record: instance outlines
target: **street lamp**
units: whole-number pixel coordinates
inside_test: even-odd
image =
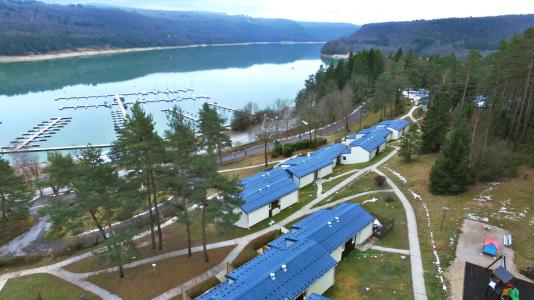
[[[443,215],[440,227],[440,231],[442,231],[443,226],[445,218],[446,215],[449,210],[449,208],[445,206],[444,205],[442,209],[443,211]]]

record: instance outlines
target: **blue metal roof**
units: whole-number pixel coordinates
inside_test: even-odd
[[[303,177],[320,169],[332,164],[332,159],[319,155],[309,155],[311,156],[297,157],[292,159],[286,162],[282,163],[282,165],[290,165],[285,169],[289,172],[299,178]]]
[[[307,239],[316,241],[330,253],[354,236],[366,226],[374,221],[375,218],[359,205],[351,203],[343,203],[332,209],[319,211],[294,224],[289,232],[269,243],[270,248],[281,249],[291,248],[295,242]]]
[[[328,158],[331,160],[333,160],[340,156],[341,154],[345,154],[350,153],[350,149],[347,146],[340,143],[336,143],[331,145],[323,147],[311,153],[312,156],[315,156],[320,155],[324,157]]]
[[[312,294],[308,297],[307,296],[306,300],[330,300],[332,299],[321,295],[318,295],[314,293]]]
[[[225,299],[223,300],[244,299],[256,300],[261,299],[293,299],[299,295],[318,279],[335,266],[337,262],[317,243],[310,240],[304,240],[298,242],[292,247],[283,250],[275,249],[268,250],[227,275],[228,279],[197,299],[206,300]],[[271,276],[271,272],[274,276],[274,281]],[[282,264],[286,267],[284,271]]]
[[[397,131],[401,130],[409,126],[409,122],[403,119],[399,119],[395,120],[387,120],[383,121],[378,124],[380,127],[380,125],[393,129]]]
[[[350,147],[358,147],[358,146],[369,152],[370,152],[387,142],[383,136],[379,135],[370,134],[354,141],[349,144]]]
[[[260,208],[293,192],[298,190],[298,188],[293,182],[290,175],[283,168],[274,168],[276,169],[261,172],[243,179],[240,181],[244,188],[240,195],[244,203],[241,207],[245,213],[249,213]]]

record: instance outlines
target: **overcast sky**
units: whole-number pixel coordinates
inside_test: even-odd
[[[431,19],[453,17],[486,16],[509,14],[523,14],[534,13],[534,0],[402,0],[324,0],[320,1],[314,0],[106,0],[41,0],[50,3],[68,4],[73,3],[93,3],[149,9],[174,10],[193,10],[221,12],[231,14],[241,14],[256,17],[272,17],[311,21],[347,22],[357,24],[391,21],[410,21],[416,19]]]

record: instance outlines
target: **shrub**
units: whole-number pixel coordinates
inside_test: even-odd
[[[288,144],[286,145],[285,145],[283,153],[284,157],[291,157],[293,155],[294,151],[293,145],[289,144]]]
[[[376,185],[381,187],[382,186],[383,186],[386,181],[386,177],[384,176],[379,175],[374,178],[374,180]]]

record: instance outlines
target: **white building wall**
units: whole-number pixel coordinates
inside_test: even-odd
[[[331,164],[326,166],[325,167],[320,169],[318,172],[318,178],[323,178],[333,173],[333,168]]]
[[[397,140],[403,135],[396,130],[391,128],[387,128],[388,130],[392,132],[392,138],[393,140]]]
[[[342,253],[345,247],[345,245],[344,243],[341,245],[332,252],[331,255],[334,259],[336,262],[340,262],[342,257]]]
[[[247,214],[242,211],[240,219],[235,223],[236,226],[244,228],[248,228],[268,218],[269,216],[269,204]]]
[[[248,214],[247,214],[242,210],[239,208],[234,211],[236,213],[240,213],[240,217],[238,221],[234,224],[237,226],[243,228],[248,228]]]
[[[282,197],[280,200],[280,209],[282,210],[298,202],[299,192],[298,190],[295,191],[287,195]]]
[[[385,150],[386,144],[384,143],[385,144],[381,144],[379,147],[379,152],[381,152]]]
[[[356,245],[357,245],[361,244],[371,237],[373,233],[373,223],[371,222],[360,231],[358,233],[356,236],[356,241],[355,239]]]
[[[303,177],[299,178],[294,175],[293,176],[293,182],[300,188],[302,188],[314,182],[314,173],[311,173]]]
[[[306,299],[308,297],[312,294],[315,293],[319,295],[321,295],[325,292],[332,286],[334,285],[335,281],[335,267],[331,269],[311,285],[308,288],[305,292],[304,298]]]
[[[352,147],[351,149],[351,153],[349,154],[342,154],[341,160],[340,162],[345,165],[348,164],[353,164],[365,162],[369,161],[371,158],[371,154],[364,149],[360,147]]]

